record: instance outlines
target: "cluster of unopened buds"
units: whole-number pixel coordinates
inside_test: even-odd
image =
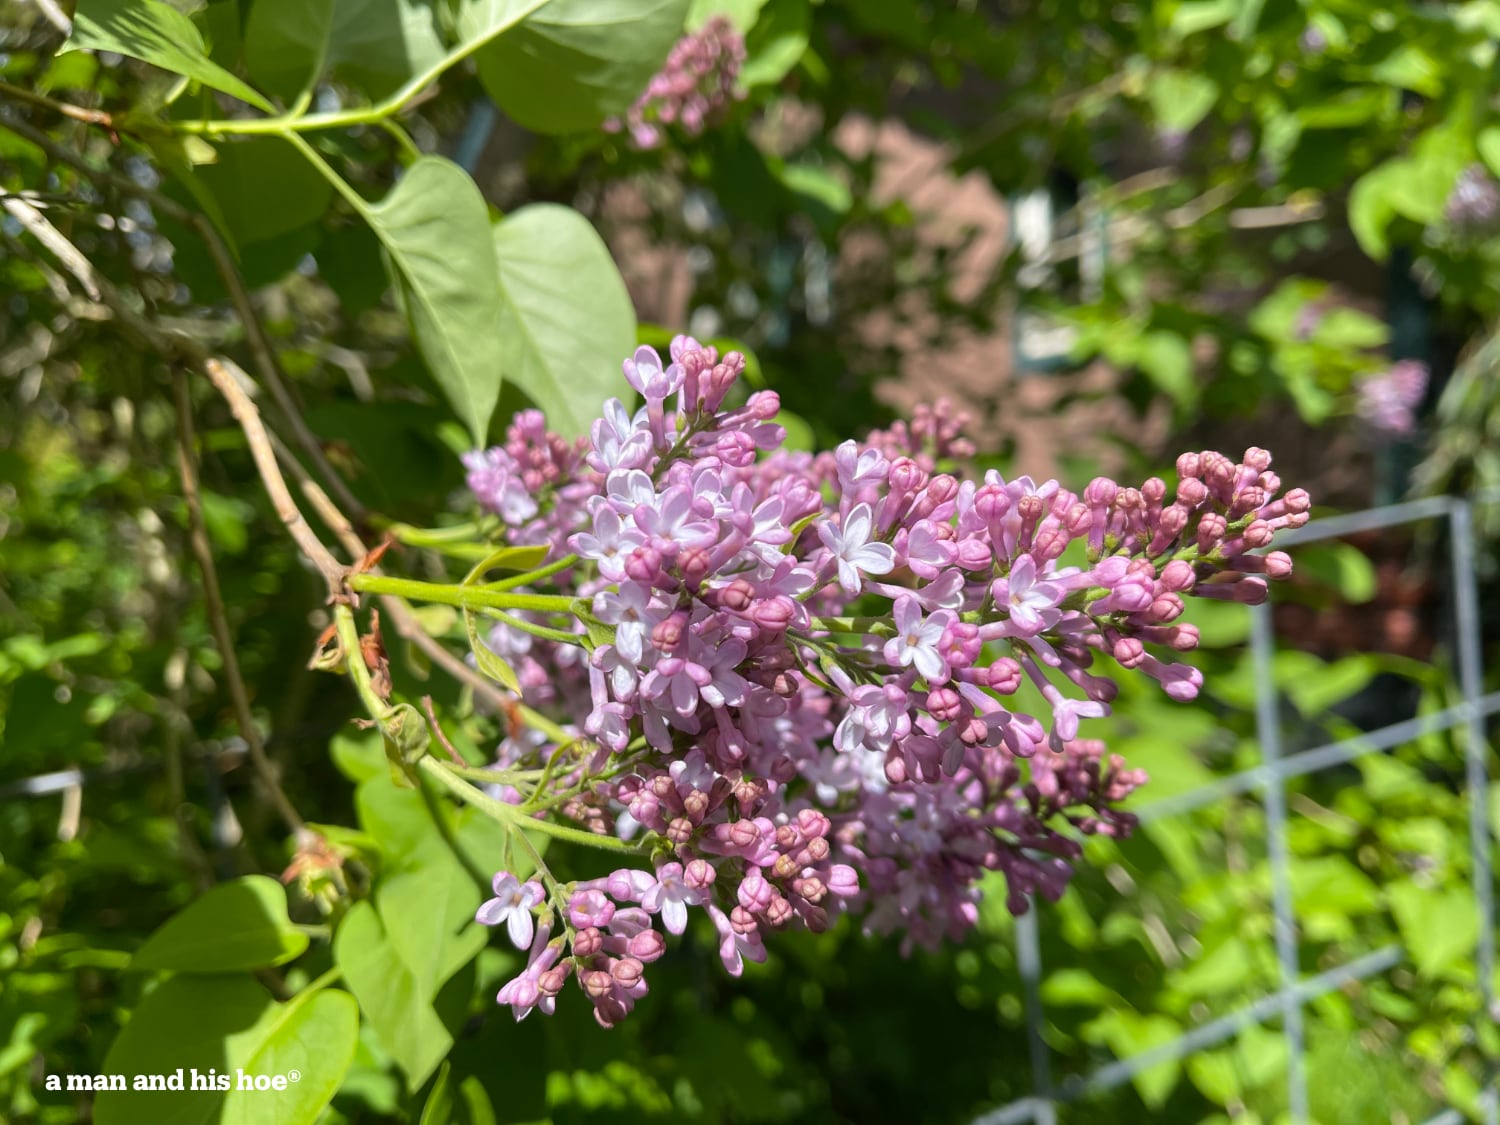
[[[727,18],[721,15],[712,17],[702,28],[683,37],[675,44],[661,70],[652,77],[647,86],[621,118],[611,118],[603,124],[607,132],[625,132],[636,149],[649,150],[663,144],[665,127],[675,126],[689,137],[697,136],[735,100],[743,96],[736,83],[746,56],[744,39]]]
[[[489,632],[488,646],[516,669],[526,707],[554,716],[551,736],[516,725],[501,744],[497,768],[544,773],[547,792],[495,791],[614,845],[633,843],[639,864],[587,882],[523,882],[503,871],[478,920],[506,926],[529,963],[499,994],[520,1019],[575,979],[605,1026],[616,1024],[646,992],[645,970],[699,911],[711,922],[728,972],[765,957],[765,935],[796,925],[820,932],[842,911],[859,914],[868,933],[900,932],[904,948],[961,938],[977,919],[981,877],[1001,872],[1012,912],[1063,894],[1084,835],[1128,833],[1134,819],[1118,807],[1146,778],[1081,731],[1083,721],[1108,716],[1120,669],[1154,678],[1173,700],[1194,699],[1202,675],[1171,656],[1196,647],[1198,630],[1181,620],[1188,596],[1258,604],[1292,565],[1284,552],[1262,553],[1277,530],[1306,522],[1310,499],[1300,488],[1282,494],[1267,452],[1183,454],[1174,487],[1155,477],[1134,488],[1097,478],[1078,494],[1028,477],[963,479],[948,468],[972,449],[961,435],[963,417],[942,404],[895,428],[820,454],[785,451],[774,391],[732,397],[745,360],[678,336],[666,360],[644,346],[623,367],[640,408],[609,400],[588,439],[572,445],[548,434],[539,413],[518,415],[503,446],[468,455],[469,485],[506,543],[547,546],[546,585],[576,597],[574,616],[516,612]]]

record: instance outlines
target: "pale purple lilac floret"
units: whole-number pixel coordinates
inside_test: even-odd
[[[699,30],[684,36],[675,44],[663,66],[622,117],[610,118],[602,126],[608,133],[626,132],[633,147],[642,150],[654,149],[664,144],[667,127],[675,127],[688,137],[695,137],[721,116],[732,102],[743,96],[736,83],[746,56],[744,39],[725,16],[714,16]]]
[[[525,704],[553,715],[573,744],[514,729],[501,746],[501,765],[532,769],[554,758],[555,815],[591,832],[641,842],[653,865],[556,887],[546,902],[505,872],[479,920],[506,923],[517,946],[531,935],[516,911],[542,915],[528,966],[499,995],[519,1016],[550,1006],[570,974],[610,1027],[646,993],[645,969],[700,911],[713,926],[727,971],[766,957],[765,935],[791,926],[823,931],[840,912],[857,913],[869,933],[901,932],[904,948],[961,938],[977,919],[981,877],[1001,872],[1012,912],[1063,894],[1085,835],[1125,835],[1135,821],[1118,807],[1146,778],[1082,729],[1108,714],[1121,668],[1150,676],[1175,701],[1195,698],[1202,675],[1169,655],[1196,647],[1197,629],[1179,620],[1189,595],[1256,604],[1291,566],[1285,553],[1262,553],[1277,530],[1306,522],[1310,499],[1300,488],[1283,494],[1266,451],[1250,448],[1239,462],[1212,451],[1180,456],[1175,491],[1158,477],[1132,488],[1099,477],[1080,494],[1030,477],[962,479],[946,469],[973,449],[961,436],[963,417],[942,403],[891,429],[821,454],[785,451],[774,391],[728,402],[745,360],[678,336],[666,359],[642,347],[624,366],[639,409],[610,400],[588,438],[572,446],[546,433],[534,412],[519,416],[502,447],[469,458],[471,488],[511,542],[548,545],[551,558],[578,557],[546,583],[576,596],[590,622],[534,618],[578,634],[579,647],[496,624],[489,645],[517,665]],[[1038,715],[1014,697],[1025,687]]]

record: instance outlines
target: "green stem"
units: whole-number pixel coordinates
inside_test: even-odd
[[[486,584],[484,588],[495,591],[504,590],[531,584],[577,565],[580,560],[576,554],[571,554],[554,562],[524,574]]]
[[[586,638],[581,635],[536,624],[514,616],[501,610],[490,610],[488,615],[526,633],[559,643],[569,644],[582,647]]]
[[[408,166],[421,158],[423,154],[409,134],[397,123],[388,119],[382,119],[377,124],[395,140],[402,154],[401,161],[404,166]]]
[[[456,775],[485,784],[512,784],[519,782],[530,784],[545,771],[540,769],[526,770],[497,770],[449,763],[448,769]]]
[[[479,534],[478,523],[469,522],[449,527],[435,528],[419,528],[404,524],[391,525],[387,530],[397,540],[408,545],[422,547],[431,547],[469,541]]]
[[[523,838],[526,831],[536,831],[568,842],[615,852],[636,855],[643,854],[641,847],[610,836],[602,836],[549,821],[534,818],[513,805],[498,801],[470,785],[454,774],[447,764],[429,756],[419,760],[420,767],[459,798],[473,805],[502,823],[521,831]]]
[[[446,71],[522,20],[541,4],[535,3],[513,5],[507,19],[463,43],[410,79],[388,97],[368,107],[311,115],[291,114],[243,121],[235,120],[182,121],[171,123],[178,132],[213,135],[230,134],[294,134],[302,132],[379,123],[381,119],[394,115]]]
[[[545,716],[524,704],[518,704],[517,710],[526,725],[540,731],[555,743],[569,743],[578,741],[577,736],[569,733]]]
[[[334,966],[312,981],[297,994],[301,996],[306,996],[321,990],[336,982],[341,976],[341,970],[338,966]]]
[[[576,744],[576,741],[559,745],[549,757],[541,776],[537,782],[531,797],[524,803],[523,808],[529,809],[533,808],[539,796],[544,793],[555,771],[556,765],[567,749]]]
[[[348,585],[357,591],[378,594],[389,594],[408,599],[475,609],[530,610],[544,612],[571,613],[576,598],[563,595],[517,594],[480,587],[431,583],[395,577],[365,573],[349,576]]]

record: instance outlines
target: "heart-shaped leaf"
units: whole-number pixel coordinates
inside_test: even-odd
[[[568,437],[585,434],[607,398],[629,392],[621,374],[621,362],[635,350],[635,314],[625,285],[601,238],[582,215],[561,205],[535,204],[516,211],[494,227],[493,244],[498,257],[502,292],[499,341],[506,377],[520,387],[545,414],[550,428]]]
[[[214,888],[162,925],[135,954],[130,967],[134,969],[163,969],[186,973],[218,973],[267,967],[292,960],[306,950],[309,938],[294,927],[288,918],[285,889],[273,879],[254,874]]]

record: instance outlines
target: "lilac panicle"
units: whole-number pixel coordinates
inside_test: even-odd
[[[699,31],[683,36],[673,47],[661,70],[657,72],[623,117],[611,118],[603,124],[607,133],[625,132],[632,147],[644,150],[659,148],[665,142],[667,130],[675,127],[688,137],[695,137],[720,118],[731,103],[742,96],[736,81],[746,56],[744,39],[725,16],[719,15],[710,19]]]
[[[1132,487],[1101,477],[1076,494],[1051,481],[955,476],[953,462],[971,453],[961,413],[942,403],[869,438],[821,454],[785,451],[774,391],[731,399],[745,359],[677,336],[666,356],[644,347],[624,363],[627,382],[645,401],[637,410],[611,399],[582,445],[561,442],[532,413],[517,419],[503,446],[467,458],[477,501],[502,520],[507,538],[580,560],[546,581],[590,608],[575,645],[526,629],[545,620],[520,614],[492,629],[489,646],[516,665],[525,704],[552,715],[570,739],[561,745],[529,729],[513,731],[499,749],[503,766],[548,767],[551,788],[531,804],[588,831],[644,843],[642,865],[554,888],[546,900],[505,872],[479,915],[525,945],[540,914],[528,966],[499,995],[519,1016],[550,1005],[572,976],[605,1027],[618,1023],[647,992],[647,968],[698,915],[712,925],[727,972],[765,958],[767,935],[790,926],[822,931],[843,911],[858,914],[869,933],[899,932],[905,947],[961,938],[977,919],[981,877],[1000,871],[1012,911],[1063,893],[1087,835],[1125,835],[1135,822],[1119,805],[1147,780],[1088,731],[1109,714],[1119,675],[1147,675],[1174,701],[1195,698],[1203,677],[1177,657],[1197,645],[1197,630],[1179,619],[1192,596],[1256,604],[1291,566],[1284,553],[1263,553],[1277,530],[1306,522],[1310,500],[1300,488],[1284,492],[1266,451],[1184,453],[1173,486],[1157,477]],[[1040,713],[1028,715],[1014,700],[1024,682],[1036,689]]]

